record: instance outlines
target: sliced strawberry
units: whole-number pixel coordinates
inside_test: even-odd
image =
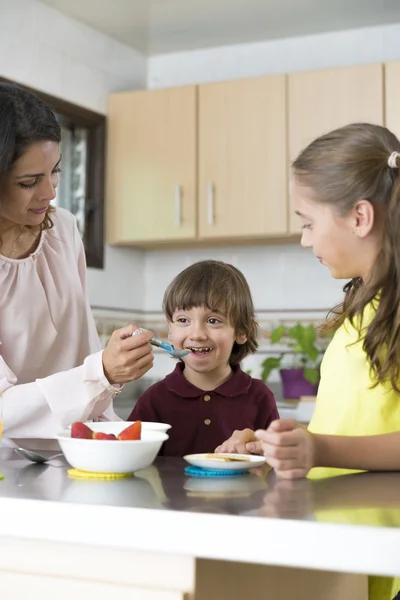
[[[71,431],[71,438],[92,439],[93,437],[93,431],[87,426],[84,423],[80,422],[76,422],[72,424]]]
[[[116,436],[113,434],[108,434],[101,432],[94,432],[93,437],[93,439],[100,440],[117,440]]]
[[[141,421],[135,421],[134,423],[125,429],[118,435],[118,439],[121,440],[140,440],[141,438],[141,433],[142,425]]]

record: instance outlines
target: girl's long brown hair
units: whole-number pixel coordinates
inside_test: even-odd
[[[375,215],[383,225],[382,243],[368,280],[357,278],[350,280],[344,287],[345,296],[343,302],[332,310],[324,329],[334,331],[348,319],[352,325],[356,325],[373,374],[373,385],[389,381],[395,391],[400,392],[400,174],[400,157],[396,157],[396,168],[388,166],[388,158],[394,152],[400,152],[400,143],[396,136],[383,126],[359,123],[343,127],[318,138],[302,151],[292,165],[294,176],[297,182],[310,188],[315,201],[330,204],[342,215],[347,214],[360,199],[369,200],[375,209]],[[363,324],[364,308],[372,302],[374,310],[372,321]]]

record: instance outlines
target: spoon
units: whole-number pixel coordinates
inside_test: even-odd
[[[15,448],[16,453],[20,456],[27,459],[32,462],[39,463],[45,463],[50,461],[56,458],[63,456],[63,453],[59,453],[46,457],[33,451],[17,447],[19,448]]]
[[[150,341],[150,344],[157,347],[161,348],[165,350],[174,358],[181,358],[187,355],[191,352],[188,350],[178,350],[174,349],[173,345],[166,342],[153,337]]]
[[[170,344],[157,338],[153,337],[150,341],[150,345],[161,348],[165,350],[174,358],[181,358],[189,354],[191,352],[188,350],[175,350],[172,344]],[[143,331],[140,329],[136,329],[132,334],[132,336],[139,335]]]

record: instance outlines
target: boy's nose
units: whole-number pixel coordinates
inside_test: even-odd
[[[204,326],[200,324],[193,324],[191,328],[190,337],[193,339],[205,339],[207,336],[206,331]]]

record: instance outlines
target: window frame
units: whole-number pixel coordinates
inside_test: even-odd
[[[15,83],[25,89],[31,91],[38,97],[50,105],[54,111],[76,127],[82,127],[88,130],[87,145],[87,157],[85,216],[85,231],[83,239],[86,257],[87,267],[104,269],[104,225],[106,138],[106,117],[100,114],[60,98],[55,97],[26,85],[1,77],[0,82]]]

